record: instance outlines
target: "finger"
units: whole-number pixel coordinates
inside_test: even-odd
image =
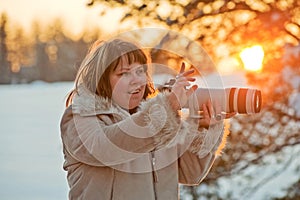
[[[192,94],[198,87],[197,85],[193,85],[192,87],[188,89],[186,93],[187,97],[190,97]]]
[[[194,91],[193,92],[198,89],[198,85],[194,85],[190,88]]]
[[[180,69],[180,73],[179,71],[180,74],[184,72],[185,70],[185,63],[183,61]]]
[[[177,79],[176,80],[176,81],[174,85],[173,84],[173,88],[184,87],[184,89],[186,89],[192,84],[190,83],[196,80],[195,78],[188,78],[182,77]]]
[[[194,82],[196,79],[197,78],[190,77],[186,78],[188,80],[186,81]]]
[[[187,77],[181,76],[177,78],[176,81],[178,82],[189,81],[193,82],[197,79],[192,77]]]
[[[226,119],[230,118],[236,115],[238,113],[235,112],[231,112],[233,113],[226,113],[225,116]]]
[[[207,105],[205,104],[202,105],[203,114],[203,118],[208,119],[210,118],[209,112],[207,108]]]
[[[215,114],[221,114],[221,106],[218,101],[214,101]]]
[[[194,73],[195,70],[193,69],[191,69],[187,71],[181,73],[183,77],[184,75],[185,77],[190,75]]]
[[[212,119],[215,115],[214,109],[212,104],[210,100],[209,100],[207,104],[209,114]]]
[[[191,85],[190,83],[186,81],[181,81],[183,82],[177,82],[175,86],[174,84],[174,88],[180,88],[181,87],[185,89]]]

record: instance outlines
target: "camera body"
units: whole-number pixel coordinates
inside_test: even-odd
[[[217,103],[220,108],[222,112],[230,113],[231,112],[235,112],[241,114],[252,114],[259,113],[261,109],[262,99],[260,90],[249,88],[237,88],[233,87],[231,88],[199,88],[193,92],[189,99],[188,104],[184,107],[189,109],[189,113],[190,117],[199,117],[199,113],[202,109],[202,105],[207,103],[209,99],[213,104]]]

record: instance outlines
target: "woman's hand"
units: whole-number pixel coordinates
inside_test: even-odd
[[[198,87],[197,85],[194,85],[188,89],[185,88],[191,85],[190,82],[192,82],[196,80],[195,78],[189,77],[188,76],[194,73],[194,70],[193,69],[186,71],[185,70],[185,65],[183,62],[181,66],[180,72],[176,77],[175,82],[172,87],[170,97],[169,95],[169,99],[174,110],[178,110],[180,109],[187,104],[187,102],[190,96]]]
[[[221,120],[230,118],[236,115],[236,112],[229,113],[225,113],[221,112],[221,108],[218,103],[219,102],[216,102],[214,107],[211,102],[212,101],[208,101],[207,104],[203,104],[202,107],[203,112],[202,115],[203,116],[199,121],[199,127],[202,127],[207,128],[211,125],[221,122]]]

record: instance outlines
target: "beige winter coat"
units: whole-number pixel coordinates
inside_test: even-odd
[[[72,105],[66,109],[61,121],[61,134],[65,161],[64,168],[67,172],[67,177],[70,189],[69,194],[69,199],[84,200],[117,200],[121,199],[128,200],[174,200],[179,198],[178,183],[187,184],[199,184],[210,170],[216,156],[216,152],[222,140],[223,134],[223,124],[221,123],[210,128],[198,130],[198,124],[192,120],[183,121],[171,108],[163,93],[142,103],[138,112],[132,115],[118,106],[106,99],[94,96],[81,86],[79,90],[79,94],[74,97]]]

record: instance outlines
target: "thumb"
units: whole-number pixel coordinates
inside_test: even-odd
[[[197,85],[193,85],[192,87],[188,89],[186,93],[187,97],[190,97],[191,95],[198,87]]]

